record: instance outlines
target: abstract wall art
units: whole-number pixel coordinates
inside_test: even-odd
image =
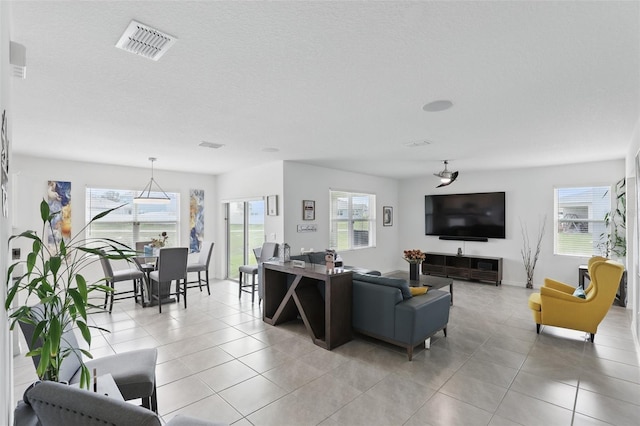
[[[196,189],[190,189],[190,224],[189,253],[199,253],[201,249],[202,243],[204,236],[204,190]]]
[[[45,239],[46,243],[53,247],[62,240],[66,243],[70,241],[71,237],[71,215],[72,211],[71,198],[71,182],[50,180],[47,184],[46,194],[46,198],[51,213],[60,212],[60,214],[56,215],[51,222],[52,226],[51,229],[47,228]]]

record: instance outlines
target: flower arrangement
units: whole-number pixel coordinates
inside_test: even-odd
[[[413,250],[404,250],[403,255],[403,259],[410,263],[421,263],[425,260],[426,256],[421,250],[417,249]]]
[[[163,233],[159,234],[159,238],[152,238],[151,241],[151,245],[156,248],[159,248],[164,247],[167,241],[168,237],[167,232],[161,232]]]

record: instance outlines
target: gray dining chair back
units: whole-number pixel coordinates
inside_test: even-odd
[[[184,306],[187,307],[186,288],[188,253],[188,248],[184,247],[174,247],[170,248],[164,248],[160,249],[157,265],[157,270],[150,273],[149,276],[152,286],[152,290],[150,296],[151,299],[157,299],[160,313],[162,312],[162,301],[164,296],[176,295],[179,302],[180,296],[184,296]],[[168,283],[169,287],[168,294],[161,294],[161,283]],[[171,294],[170,287],[172,281],[176,281],[176,292]]]
[[[278,252],[279,244],[272,242],[266,242],[262,244],[260,256],[258,262],[260,264],[273,258],[278,256]]]
[[[187,267],[187,273],[197,273],[198,275],[197,279],[192,281],[187,281],[187,288],[199,287],[200,291],[202,291],[202,285],[205,284],[209,295],[210,295],[209,279],[209,266],[214,246],[214,243],[209,241],[203,241],[197,262],[189,263]],[[205,275],[203,280],[202,276],[203,271]]]
[[[278,255],[279,244],[272,242],[265,242],[262,247],[259,261],[258,270],[258,291],[259,301],[263,300],[264,289],[263,291],[262,276],[262,263],[270,260],[277,257]]]
[[[175,247],[171,248],[163,248],[159,250],[158,267],[158,276],[160,282],[166,282],[176,280],[182,280],[186,278],[186,274],[188,258],[188,248],[184,247]]]
[[[260,258],[262,249],[262,247],[258,247],[253,249],[254,256],[256,260],[257,264],[258,263],[260,262]]]
[[[106,284],[113,289],[109,292],[105,292],[105,297],[104,308],[107,309],[107,305],[109,306],[108,310],[111,314],[113,307],[114,300],[121,300],[130,298],[134,298],[136,303],[138,302],[138,296],[143,297],[142,292],[142,287],[144,275],[139,269],[134,268],[130,268],[114,271],[111,262],[104,251],[100,251],[100,261],[103,271]],[[116,291],[115,283],[125,281],[133,281],[133,289],[128,291]]]

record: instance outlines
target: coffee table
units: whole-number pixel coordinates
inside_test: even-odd
[[[411,287],[418,287],[427,286],[431,288],[438,289],[449,286],[449,291],[451,295],[451,305],[453,305],[453,279],[445,277],[440,277],[420,274],[418,280],[410,280],[408,271],[397,270],[383,275],[387,277],[406,279]]]

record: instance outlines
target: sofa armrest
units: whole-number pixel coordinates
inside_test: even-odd
[[[352,325],[354,329],[392,338],[394,334],[394,328],[395,310],[396,304],[402,301],[402,295],[399,289],[391,287],[368,283],[356,280],[354,280],[352,288],[353,290],[352,307]]]
[[[448,323],[450,306],[450,293],[439,290],[429,290],[427,294],[414,297],[396,305],[394,339],[401,342],[413,345],[417,344],[445,327]]]

